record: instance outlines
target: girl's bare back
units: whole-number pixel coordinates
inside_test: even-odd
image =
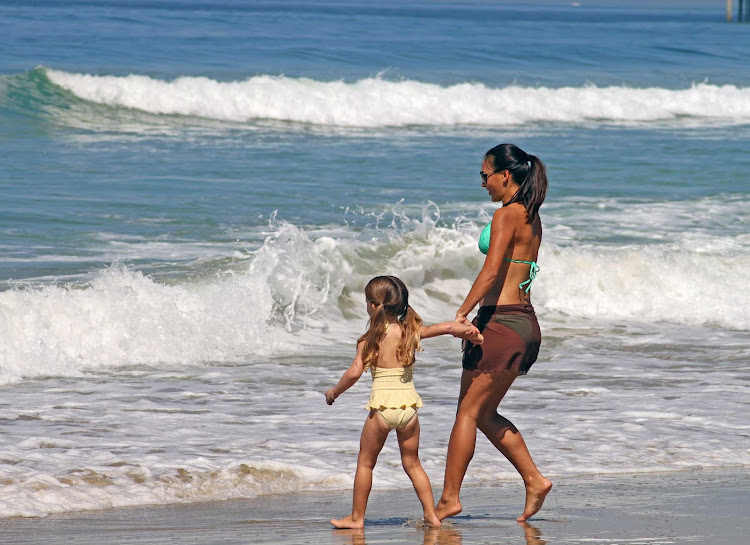
[[[397,360],[397,349],[403,336],[403,332],[398,322],[389,322],[387,327],[386,334],[381,343],[377,361],[374,366],[381,368],[398,368],[405,367]]]

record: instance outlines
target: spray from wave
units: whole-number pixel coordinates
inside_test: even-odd
[[[339,237],[314,235],[292,224],[277,221],[265,243],[237,268],[220,272],[199,280],[181,279],[166,285],[124,266],[111,266],[86,286],[55,285],[38,288],[17,288],[0,293],[0,381],[7,382],[30,376],[73,375],[84,370],[137,364],[157,366],[163,364],[187,365],[215,361],[243,361],[304,351],[339,338],[343,330],[355,335],[365,319],[360,297],[364,284],[375,274],[396,274],[410,287],[412,303],[428,321],[447,319],[460,303],[481,265],[481,256],[475,248],[479,225],[470,221],[441,226],[430,210],[424,210],[422,219],[405,221],[397,228],[390,227],[357,238],[353,232]],[[750,329],[750,296],[743,282],[750,264],[750,254],[740,246],[724,255],[686,246],[681,240],[643,245],[605,245],[580,241],[572,243],[550,232],[538,259],[543,269],[534,284],[534,301],[542,320],[557,321],[573,317],[597,322],[619,320],[641,323],[664,322],[739,330]]]
[[[34,71],[44,80],[74,95],[77,99],[117,108],[125,108],[156,115],[174,115],[243,123],[266,120],[344,127],[456,126],[465,125],[504,126],[531,122],[632,124],[686,120],[715,124],[734,124],[750,122],[750,88],[702,83],[683,89],[582,86],[558,88],[510,86],[499,88],[489,87],[481,83],[469,82],[447,86],[410,80],[390,81],[377,77],[363,79],[355,82],[330,81],[267,75],[258,75],[242,81],[223,82],[203,77],[181,77],[170,82],[141,75],[117,76],[98,76],[41,68]]]

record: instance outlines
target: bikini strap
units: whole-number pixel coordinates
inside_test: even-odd
[[[525,293],[528,293],[531,287],[531,282],[535,279],[538,272],[539,272],[540,268],[535,261],[529,261],[517,260],[505,258],[506,261],[513,263],[517,263],[526,264],[530,265],[529,279],[519,284],[519,289],[524,289],[524,286],[526,286]]]

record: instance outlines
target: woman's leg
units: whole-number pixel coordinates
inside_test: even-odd
[[[352,512],[350,516],[339,519],[331,519],[331,523],[338,528],[360,528],[364,526],[364,517],[368,500],[372,485],[372,473],[379,454],[390,430],[383,420],[375,411],[370,411],[362,430],[360,442],[360,449],[354,483]]]
[[[441,520],[459,513],[462,509],[459,499],[460,488],[469,464],[474,454],[478,421],[488,400],[494,391],[494,380],[492,374],[473,371],[464,370],[461,379],[461,390],[456,417],[449,442],[446,464],[443,493],[436,509],[437,516]]]
[[[514,466],[523,477],[526,488],[526,502],[523,514],[517,518],[520,522],[526,520],[539,510],[547,494],[552,487],[552,483],[541,475],[534,463],[520,433],[510,421],[496,413],[496,409],[517,376],[517,372],[509,371],[494,373],[485,373],[463,370],[458,411],[449,442],[443,493],[436,509],[438,517],[442,520],[461,511],[459,496],[461,484],[474,453],[477,427],[484,433],[493,444]]]
[[[429,479],[420,462],[418,453],[420,429],[418,415],[415,415],[404,428],[396,430],[401,455],[402,465],[412,483],[423,508],[425,521],[428,525],[436,527],[442,525],[435,514],[434,499]]]
[[[498,414],[496,410],[513,382],[517,376],[516,372],[507,371],[498,375],[495,384],[495,388],[486,403],[486,408],[480,415],[478,426],[480,430],[492,443],[512,464],[523,478],[526,489],[526,500],[524,512],[517,520],[524,521],[539,511],[546,496],[552,487],[552,483],[543,476],[537,468],[518,429],[506,418]]]

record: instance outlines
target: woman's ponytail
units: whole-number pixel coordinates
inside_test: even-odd
[[[538,213],[539,208],[545,199],[548,186],[548,181],[546,173],[546,168],[542,161],[533,155],[527,154],[529,165],[527,175],[520,185],[521,199],[527,211],[529,223],[535,219]]]

